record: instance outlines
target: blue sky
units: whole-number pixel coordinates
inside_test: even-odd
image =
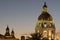
[[[0,33],[3,34],[5,33],[5,28],[6,30],[7,25],[9,25],[10,30],[11,28],[10,33],[12,29],[14,29],[16,37],[18,35],[20,35],[26,33],[30,33],[35,31],[35,28],[38,16],[40,15],[42,11],[42,7],[44,3],[45,0],[0,0]],[[53,17],[56,28],[56,32],[59,32],[60,28],[60,0],[46,0],[47,5],[49,10],[49,12],[52,16]]]

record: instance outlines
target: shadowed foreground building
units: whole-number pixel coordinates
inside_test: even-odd
[[[10,31],[8,26],[7,26],[5,35],[0,34],[0,40],[20,40],[18,39],[14,36],[14,31],[12,29],[11,34],[10,36]]]

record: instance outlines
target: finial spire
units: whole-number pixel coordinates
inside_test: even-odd
[[[46,5],[46,2],[44,2],[44,5]]]
[[[48,8],[46,4],[46,2],[44,2],[43,9],[44,12],[48,12]]]
[[[43,8],[46,7],[47,8],[46,2],[44,2]]]

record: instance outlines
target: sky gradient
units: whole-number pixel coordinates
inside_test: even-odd
[[[26,33],[30,33],[35,31],[35,28],[38,16],[40,15],[42,11],[42,7],[44,3],[44,0],[0,0],[0,34],[5,34],[5,32],[7,25],[9,25],[10,31],[10,33],[13,28],[15,32],[15,33],[16,36],[21,37],[19,35]],[[49,12],[52,16],[53,17],[56,28],[56,32],[59,32],[60,30],[60,0],[46,0],[47,5],[49,10]]]

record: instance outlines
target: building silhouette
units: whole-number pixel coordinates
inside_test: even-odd
[[[11,31],[11,35],[10,32],[10,30],[8,26],[8,24],[6,30],[5,35],[0,34],[0,40],[20,40],[16,38],[14,34],[14,30]]]

